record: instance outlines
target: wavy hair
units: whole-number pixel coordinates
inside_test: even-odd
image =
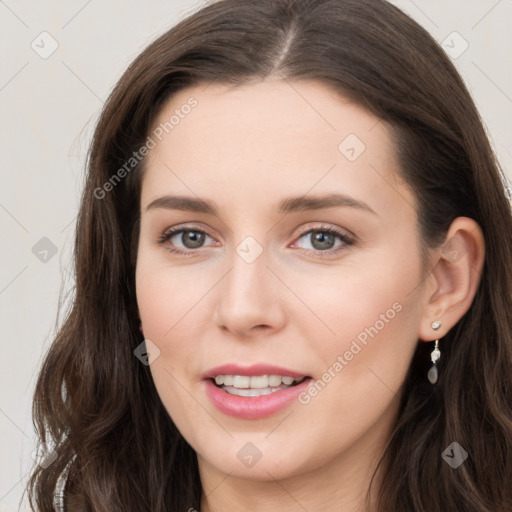
[[[145,142],[156,115],[175,92],[200,83],[247,84],[272,76],[289,81],[312,80],[323,83],[390,124],[401,176],[415,194],[423,253],[442,244],[451,223],[458,216],[470,217],[480,224],[485,237],[486,255],[479,286],[470,308],[444,339],[439,381],[433,388],[426,380],[431,345],[419,342],[408,372],[396,424],[380,463],[386,476],[378,493],[380,512],[439,512],[491,512],[512,510],[512,260],[512,215],[505,188],[505,175],[498,165],[476,107],[454,65],[427,31],[390,3],[380,0],[219,0],[190,15],[148,46],[132,63],[113,89],[97,124],[87,160],[87,175],[78,218],[74,251],[75,288],[73,302],[43,362],[34,393],[33,419],[40,441],[55,447],[58,457],[51,465],[34,467],[27,489],[33,510],[51,512],[56,483],[66,468],[65,502],[68,511],[120,511],[182,512],[191,508],[199,510],[202,490],[195,451],[183,438],[161,403],[148,368],[133,355],[141,341],[135,291],[135,258],[138,241],[141,161],[105,193],[98,192]],[[469,459],[455,471],[441,459],[441,452],[454,440],[469,451]]]

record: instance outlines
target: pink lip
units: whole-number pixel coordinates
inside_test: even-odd
[[[271,375],[290,376],[296,378],[306,377],[306,375],[286,368],[272,365],[262,364],[255,364],[246,366],[242,366],[235,364],[226,364],[211,369],[204,373],[202,377],[204,379],[214,378],[219,375],[239,375],[248,376]]]
[[[216,386],[211,378],[207,378],[203,383],[207,395],[215,406],[224,414],[244,419],[258,419],[270,416],[282,410],[292,403],[302,391],[303,393],[313,379],[307,378],[299,384],[291,387],[274,392],[270,394],[257,397],[246,397],[229,394]],[[287,375],[294,376],[287,372],[255,373],[256,375],[267,374]],[[216,374],[240,375],[240,373],[229,371],[228,373],[224,371]]]
[[[237,364],[226,364],[211,369],[203,375],[205,391],[214,405],[224,414],[244,419],[257,419],[266,417],[276,413],[289,405],[296,399],[298,394],[305,390],[311,380],[307,378],[300,384],[265,395],[258,397],[244,397],[230,394],[214,385],[213,379],[219,375],[239,375],[248,376],[271,375],[290,376],[294,378],[308,377],[305,374],[282,367],[260,363],[246,366],[241,366]]]

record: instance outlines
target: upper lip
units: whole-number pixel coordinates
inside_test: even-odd
[[[204,379],[214,378],[219,375],[233,375],[250,376],[273,375],[288,376],[298,378],[307,377],[307,375],[303,373],[286,368],[278,366],[261,363],[259,364],[254,364],[243,366],[236,364],[226,364],[212,368],[204,373],[202,377]]]

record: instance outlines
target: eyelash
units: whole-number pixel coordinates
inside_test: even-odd
[[[306,251],[311,251],[317,254],[321,257],[326,257],[338,253],[345,246],[351,246],[355,243],[353,239],[344,233],[330,226],[322,226],[311,229],[308,229],[299,234],[297,240],[308,234],[316,232],[331,234],[339,238],[344,244],[335,248],[322,251],[320,250],[306,249]],[[209,236],[207,232],[200,228],[192,226],[190,227],[180,227],[172,228],[162,233],[158,238],[157,242],[159,245],[163,245],[175,235],[179,233],[192,232],[203,234]],[[167,247],[166,249],[170,252],[182,256],[193,256],[197,250],[192,249],[185,251],[175,247]]]

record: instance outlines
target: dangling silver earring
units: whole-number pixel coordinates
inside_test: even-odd
[[[428,372],[427,376],[431,384],[435,384],[438,379],[438,371],[436,363],[440,359],[441,355],[439,348],[439,340],[435,340],[435,347],[431,354],[431,360],[433,365]],[[438,320],[431,323],[431,327],[435,330],[439,329],[442,323]]]

